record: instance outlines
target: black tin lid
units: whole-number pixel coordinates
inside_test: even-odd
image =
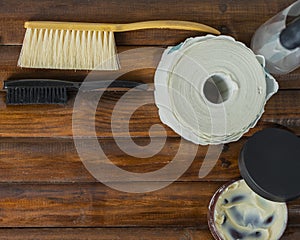
[[[295,199],[300,196],[300,139],[291,132],[277,128],[268,128],[256,133],[244,144],[239,157],[239,167],[242,176],[250,188],[258,194],[263,197],[270,200],[280,202],[284,202]]]

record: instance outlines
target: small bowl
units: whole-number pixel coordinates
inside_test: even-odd
[[[239,237],[225,238],[222,233],[220,233],[216,224],[216,210],[218,201],[221,196],[226,193],[225,190],[226,190],[232,185],[236,183],[243,187],[243,186],[239,184],[246,184],[245,186],[249,188],[249,191],[247,188],[246,190],[253,195],[253,194],[257,195],[266,205],[269,202],[275,206],[277,205],[281,207],[280,208],[276,207],[276,212],[282,213],[283,218],[277,218],[277,214],[276,217],[277,221],[281,219],[282,219],[282,223],[278,224],[279,223],[275,221],[269,226],[271,227],[275,224],[282,226],[282,229],[278,232],[276,236],[271,236],[273,237],[268,240],[275,240],[280,239],[280,238],[284,232],[287,224],[288,213],[286,204],[284,203],[279,203],[270,201],[261,197],[252,191],[248,186],[242,178],[241,180],[237,180],[231,181],[225,184],[218,189],[213,196],[209,204],[208,219],[208,225],[211,233],[214,238],[214,239],[218,240],[237,239],[244,239]],[[230,189],[227,191],[232,191],[233,195],[235,191],[239,191],[235,189],[231,190]],[[252,238],[255,239],[260,239],[259,237],[257,238]],[[233,204],[232,202],[230,203],[229,201],[229,204]],[[276,229],[278,228],[273,228]],[[265,238],[260,238],[263,239]]]

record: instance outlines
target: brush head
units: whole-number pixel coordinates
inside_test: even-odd
[[[89,70],[119,70],[119,62],[116,50],[114,35],[112,31],[88,30],[53,29],[43,26],[43,28],[27,28],[18,62],[18,66],[22,67],[33,68],[56,69]]]
[[[6,104],[9,105],[37,104],[65,104],[67,101],[67,88],[74,87],[72,83],[61,81],[55,81],[41,80],[37,81],[27,80],[17,80],[13,81],[4,81],[4,88],[7,92],[6,97]]]
[[[7,88],[6,103],[8,105],[14,105],[35,104],[66,104],[67,100],[67,91],[65,87],[21,87],[17,88]]]

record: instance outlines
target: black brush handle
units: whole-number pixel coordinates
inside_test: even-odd
[[[103,89],[108,88],[125,88],[123,89],[131,88],[135,88],[141,90],[147,90],[148,86],[147,84],[142,83],[133,81],[117,80],[111,81],[113,80],[106,80],[102,81],[92,81],[84,82],[82,85],[80,82],[79,86],[81,86],[83,91],[91,91]]]
[[[68,89],[79,89],[82,83],[80,82],[74,82],[61,80],[47,79],[21,79],[17,80],[12,80],[4,81],[4,89],[19,87],[28,87],[26,88],[33,87],[64,87]],[[105,81],[93,81],[85,82],[84,85],[84,90],[88,91],[89,90],[95,90],[108,87],[109,88],[134,88],[136,87],[141,90],[145,90],[147,89],[147,85],[142,83],[133,81],[117,80],[112,81],[108,80],[103,80]]]
[[[73,87],[75,83],[71,82],[58,80],[38,79],[20,79],[18,80],[12,80],[4,81],[4,89],[10,88],[21,87],[68,87]]]

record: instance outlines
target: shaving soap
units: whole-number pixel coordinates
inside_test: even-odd
[[[262,240],[268,239],[273,240],[279,239],[283,232],[284,232],[287,221],[287,208],[285,203],[274,202],[263,198],[251,190],[247,185],[244,180],[239,180],[228,186],[220,195],[216,203],[214,211],[214,219],[216,228],[221,237],[225,240],[232,240],[236,239],[245,240],[249,240],[253,239]]]

